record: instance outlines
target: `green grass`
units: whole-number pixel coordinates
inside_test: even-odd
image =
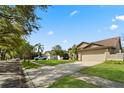
[[[84,74],[88,74],[97,76],[101,77],[115,81],[121,82],[124,83],[124,61],[105,61],[107,62],[98,65],[87,68],[81,70],[80,72]]]
[[[36,68],[40,66],[41,65],[34,64],[30,62],[26,61],[22,61],[22,67],[26,69]]]
[[[40,67],[41,65],[45,66],[43,65],[47,65],[54,66],[55,65],[69,63],[73,62],[75,61],[65,60],[40,60],[34,61],[36,60],[30,60],[29,62],[27,61],[22,61],[22,66],[26,69],[30,69]],[[35,62],[40,64],[42,65],[35,64],[30,62]]]
[[[39,61],[35,61],[41,64],[53,66],[55,65],[68,63],[74,62],[75,61],[65,60],[37,60]]]
[[[68,76],[66,76],[58,80],[48,87],[53,88],[95,88],[96,86],[92,84],[88,83],[87,83],[84,81],[73,78],[75,77]]]

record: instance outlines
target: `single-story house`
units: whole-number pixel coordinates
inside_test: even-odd
[[[48,57],[46,58],[49,60],[61,60],[63,58],[59,56],[60,55],[56,56],[51,54],[51,51],[47,51],[43,54]]]
[[[88,43],[90,42],[81,42],[81,43],[77,45],[78,55],[78,60],[81,61],[97,61],[95,60],[99,61],[102,61],[106,59],[107,57],[106,58],[107,53],[112,55],[113,54],[121,53],[122,51],[122,49],[120,37],[113,37],[115,38],[111,38],[107,39],[94,42]],[[117,56],[119,55],[113,55],[117,57],[119,57]],[[119,56],[120,57],[120,54]]]

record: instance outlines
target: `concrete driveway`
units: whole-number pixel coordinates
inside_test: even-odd
[[[57,80],[55,79],[57,79],[63,76],[72,74],[78,71],[82,68],[88,67],[91,66],[102,63],[103,62],[76,62],[74,63],[61,64],[54,66],[47,66],[41,67],[37,69],[26,70],[24,71],[27,79],[28,81],[27,83],[29,87],[47,87],[51,84]]]

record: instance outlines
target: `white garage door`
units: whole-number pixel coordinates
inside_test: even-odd
[[[82,61],[85,62],[103,62],[105,59],[105,54],[89,54],[87,55],[82,55]]]

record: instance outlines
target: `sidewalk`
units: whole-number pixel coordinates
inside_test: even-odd
[[[3,61],[5,62],[0,62],[0,88],[18,88],[29,87],[24,83],[26,82],[25,79],[21,66],[20,62],[7,62]]]

